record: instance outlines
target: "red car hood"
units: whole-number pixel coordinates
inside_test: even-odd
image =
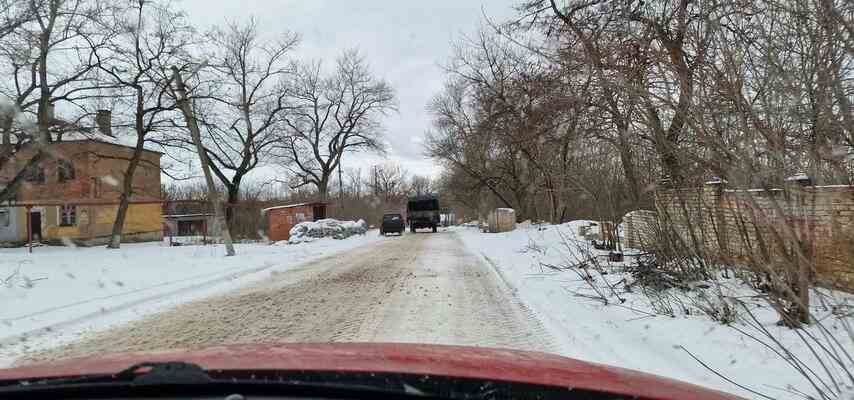
[[[706,400],[739,399],[732,395],[653,375],[542,353],[499,349],[419,344],[333,343],[327,344],[261,344],[220,346],[194,351],[142,352],[114,354],[24,366],[11,369],[0,369],[0,380],[64,377],[94,374],[112,374],[142,361],[151,362],[180,361],[196,364],[207,370],[286,370],[349,372],[400,373],[503,381],[583,389],[635,396],[648,399],[673,400],[691,399]]]

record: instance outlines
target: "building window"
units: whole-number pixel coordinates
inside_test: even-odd
[[[45,172],[43,167],[39,166],[34,167],[30,168],[25,177],[26,182],[33,183],[45,183]]]
[[[60,159],[57,163],[58,175],[58,181],[61,183],[75,180],[76,175],[73,163],[69,160]]]
[[[92,197],[97,198],[101,198],[101,194],[102,189],[101,184],[101,179],[96,177],[92,177],[94,178],[91,178],[92,186]]]
[[[10,224],[10,213],[9,209],[0,209],[0,227],[8,227]]]
[[[76,225],[76,206],[72,205],[68,205],[64,206],[59,206],[59,226],[72,226]]]

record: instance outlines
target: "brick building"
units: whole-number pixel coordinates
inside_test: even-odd
[[[41,163],[37,171],[29,175],[12,202],[0,205],[0,242],[18,244],[27,242],[29,226],[34,241],[59,242],[70,240],[82,245],[102,244],[108,242],[117,211],[124,171],[133,152],[132,148],[121,144],[111,137],[100,135],[95,139],[78,136],[49,144],[46,150],[54,157]],[[133,184],[134,189],[123,230],[123,241],[148,241],[162,239],[162,227],[160,181],[160,153],[146,150],[136,171]],[[0,186],[10,180],[37,151],[31,147],[25,147],[15,154],[15,160],[0,170]]]
[[[309,202],[303,203],[271,207],[263,209],[262,213],[266,216],[267,234],[270,241],[288,240],[290,231],[297,223],[308,221],[316,221],[326,218],[326,203],[320,202]]]

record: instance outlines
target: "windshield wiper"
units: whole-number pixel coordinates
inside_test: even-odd
[[[0,397],[15,394],[23,395],[29,393],[57,390],[72,390],[79,394],[89,390],[112,388],[138,388],[136,389],[171,387],[194,388],[196,394],[200,390],[215,390],[240,387],[244,389],[261,388],[284,390],[300,393],[360,393],[364,395],[369,393],[411,397],[431,398],[432,395],[396,378],[383,379],[373,374],[346,379],[346,375],[325,376],[310,373],[262,371],[253,372],[220,370],[212,371],[213,376],[198,365],[184,362],[148,362],[137,364],[113,374],[102,374],[63,378],[36,378],[32,379],[0,382]]]
[[[4,382],[12,385],[4,385],[0,382],[0,389],[17,386],[27,386],[48,385],[52,386],[103,383],[127,383],[143,385],[174,384],[203,384],[213,382],[212,378],[199,366],[191,363],[179,362],[144,362],[129,367],[114,374],[91,375],[69,378],[55,378],[32,380],[24,380],[16,382]]]

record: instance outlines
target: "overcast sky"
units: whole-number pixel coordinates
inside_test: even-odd
[[[450,55],[450,42],[461,34],[475,32],[480,26],[484,12],[492,19],[501,20],[514,14],[513,7],[517,0],[253,0],[179,0],[176,5],[188,12],[191,21],[202,30],[227,19],[241,20],[254,16],[263,32],[272,36],[286,29],[299,33],[303,39],[294,57],[323,60],[329,66],[343,49],[357,47],[366,57],[373,71],[379,76],[389,81],[396,90],[399,101],[399,113],[390,116],[385,120],[386,137],[390,145],[388,159],[399,163],[412,173],[435,175],[438,171],[430,160],[422,156],[421,140],[430,123],[425,107],[431,97],[440,90],[445,78],[441,67]],[[362,155],[345,157],[343,161],[345,168],[360,166],[364,167],[382,160]]]

